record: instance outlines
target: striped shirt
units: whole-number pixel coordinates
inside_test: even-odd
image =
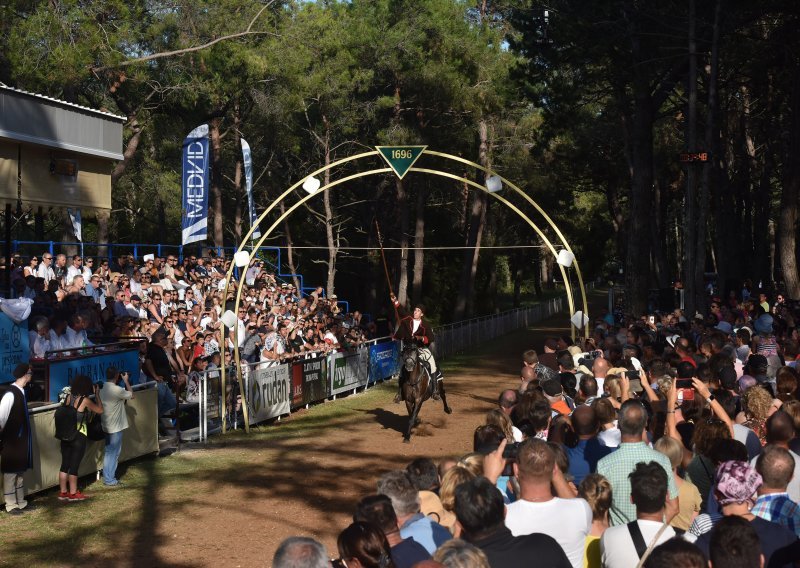
[[[634,471],[636,464],[643,462],[647,463],[653,461],[662,466],[667,474],[669,497],[674,498],[678,497],[678,490],[673,477],[671,465],[666,456],[652,449],[643,442],[635,443],[621,443],[616,451],[600,460],[597,467],[597,472],[608,479],[612,487],[612,506],[610,512],[611,525],[625,524],[636,520],[636,506],[630,501],[631,493],[629,475]]]
[[[790,499],[787,492],[767,494],[758,497],[751,513],[765,520],[777,523],[785,527],[800,537],[800,505]]]

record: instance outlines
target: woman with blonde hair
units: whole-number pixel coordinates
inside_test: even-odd
[[[586,539],[584,562],[584,568],[601,568],[601,560],[600,538],[609,525],[609,518],[608,514],[612,503],[612,488],[610,482],[600,474],[593,473],[586,476],[578,487],[578,496],[586,500],[590,506],[593,518],[591,530]]]
[[[702,498],[698,489],[694,484],[680,477],[676,471],[683,461],[684,449],[681,443],[669,436],[662,436],[654,445],[655,450],[665,455],[670,461],[674,480],[678,489],[679,505],[679,513],[672,520],[670,524],[680,535],[686,532],[694,519],[699,513],[702,502]]]
[[[766,445],[766,430],[765,423],[770,414],[770,410],[773,404],[773,398],[767,390],[759,386],[752,386],[745,391],[742,397],[745,418],[744,425],[754,431],[758,437],[762,445]]]
[[[475,477],[483,475],[483,466],[484,456],[481,454],[476,452],[472,452],[461,457],[456,465],[468,469]]]
[[[512,426],[512,422],[508,415],[498,409],[493,409],[486,414],[485,425],[493,425],[499,428],[504,434],[508,443],[513,443],[514,439]]]
[[[450,530],[451,534],[454,533],[456,517],[454,513],[455,499],[455,489],[459,485],[475,478],[477,476],[471,470],[461,465],[456,465],[447,471],[442,479],[439,496],[444,512],[438,523]]]
[[[433,555],[433,560],[442,564],[447,568],[491,568],[488,559],[481,549],[461,539],[451,539],[440,546]]]

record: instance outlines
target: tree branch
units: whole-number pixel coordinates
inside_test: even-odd
[[[252,20],[245,31],[227,35],[214,39],[204,44],[197,46],[153,54],[126,60],[113,65],[99,66],[90,68],[94,74],[102,71],[126,66],[138,63],[200,51],[212,46],[220,42],[250,35],[259,35],[268,34],[277,35],[272,32],[260,31],[252,31],[252,27],[263,12],[275,2],[271,0],[262,7]]]

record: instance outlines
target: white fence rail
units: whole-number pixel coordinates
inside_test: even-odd
[[[465,351],[483,342],[531,325],[562,311],[565,309],[565,297],[550,299],[530,307],[516,309],[500,313],[446,325],[434,329],[435,342],[434,349],[437,359],[443,359]]]

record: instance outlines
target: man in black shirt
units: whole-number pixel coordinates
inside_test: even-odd
[[[177,375],[166,352],[169,341],[168,336],[163,330],[157,330],[152,337],[152,341],[148,344],[146,358],[143,368],[148,377],[157,381],[159,414],[163,415],[176,407],[177,403],[175,395],[185,383],[185,376]]]
[[[490,481],[482,476],[457,486],[455,493],[455,512],[457,520],[463,531],[461,537],[481,549],[486,555],[492,568],[510,568],[531,566],[534,558],[536,567],[547,568],[571,568],[571,563],[561,547],[552,537],[537,533],[514,537],[504,523],[504,505],[502,495]]]

